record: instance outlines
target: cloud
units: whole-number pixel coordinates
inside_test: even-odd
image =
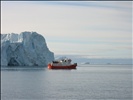
[[[131,44],[132,38],[132,13],[131,2],[116,2],[112,1],[108,2],[99,2],[95,1],[89,2],[90,1],[84,2],[75,2],[77,1],[70,2],[66,1],[60,2],[48,2],[50,1],[45,2],[39,1],[41,2],[34,1],[36,2],[29,2],[25,1],[17,2],[3,2],[2,0],[2,10],[1,14],[2,22],[1,28],[2,26],[2,33],[7,33],[12,32],[19,33],[23,31],[36,31],[44,36],[46,39],[50,48],[57,53],[61,53],[61,51],[65,51],[64,53],[68,52],[69,53],[83,53],[83,52],[87,54],[91,53],[92,54],[97,52],[98,54],[102,53],[99,51],[107,51],[111,50],[116,54],[120,51],[118,50],[120,49],[116,50],[116,45],[122,49],[123,53],[128,52],[130,52],[126,49],[120,47],[122,46],[122,44],[125,48],[129,48]],[[62,44],[67,45],[68,50],[64,49],[62,50],[61,46],[62,46],[64,45]],[[68,44],[75,47],[69,48]],[[107,52],[107,54],[110,55],[114,53]],[[96,49],[96,52],[92,52],[95,51]],[[110,46],[113,45],[115,46]],[[74,49],[77,48],[76,50]]]

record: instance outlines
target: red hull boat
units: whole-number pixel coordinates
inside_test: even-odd
[[[49,64],[48,65],[48,69],[76,69],[77,63],[74,63],[74,64],[66,66],[56,66]]]
[[[54,61],[48,64],[48,69],[76,69],[77,63],[71,64],[71,59],[61,59],[63,60]]]

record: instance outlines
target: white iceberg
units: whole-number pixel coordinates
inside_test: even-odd
[[[1,65],[4,66],[44,66],[46,65],[53,60],[54,60],[54,53],[49,50],[45,41],[44,37],[41,35],[35,32],[23,32],[19,34],[12,33],[10,34],[1,34]]]

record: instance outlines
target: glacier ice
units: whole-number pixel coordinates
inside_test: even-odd
[[[35,32],[29,32],[25,31],[27,32],[22,32],[19,34],[14,33],[6,34],[1,34],[1,65],[4,66],[44,66],[46,65],[53,60],[54,60],[54,53],[49,50],[46,43],[45,38],[41,35]]]

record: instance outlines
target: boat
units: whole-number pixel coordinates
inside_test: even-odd
[[[66,58],[68,59],[63,59],[55,61],[52,61],[52,62],[48,64],[48,69],[76,69],[77,63],[75,63],[71,64],[71,61],[73,60]]]

